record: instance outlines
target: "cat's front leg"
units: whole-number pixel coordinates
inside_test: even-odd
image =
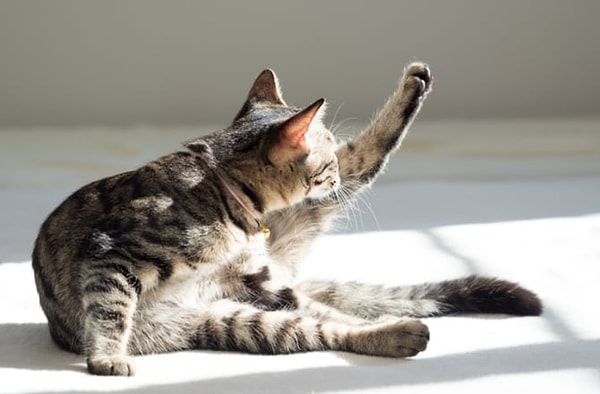
[[[425,63],[416,62],[409,65],[405,70],[400,85],[394,94],[379,112],[368,128],[364,130],[355,138],[341,145],[335,153],[338,157],[342,186],[347,193],[353,193],[372,183],[376,177],[381,173],[390,155],[399,147],[409,128],[419,111],[424,100],[431,89],[433,77],[429,68]]]
[[[138,296],[137,291],[133,277],[123,264],[114,262],[93,263],[93,268],[87,274],[83,282],[82,297],[84,312],[84,326],[88,372],[98,375],[130,376],[134,374],[133,362],[127,351],[129,338],[132,330],[133,318]],[[121,267],[113,270],[106,267]]]

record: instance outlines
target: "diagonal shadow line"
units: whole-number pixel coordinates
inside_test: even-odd
[[[479,351],[431,358],[404,360],[386,360],[376,365],[353,365],[341,367],[312,368],[290,371],[267,372],[202,380],[177,384],[158,385],[123,392],[127,393],[159,393],[190,392],[205,388],[212,392],[275,393],[315,393],[348,390],[373,389],[459,381],[495,375],[519,374],[535,372],[577,369],[597,369],[600,361],[600,340],[580,340],[574,341],[529,345]]]
[[[461,262],[465,267],[469,273],[476,274],[479,272],[477,261],[458,252],[444,241],[443,237],[439,236],[433,230],[422,230],[421,233],[428,237],[432,243],[437,249]],[[554,311],[546,306],[544,306],[544,317],[546,317],[546,321],[550,324],[554,332],[562,339],[574,339],[578,337],[561,319]]]
[[[473,259],[466,256],[458,252],[453,248],[446,243],[443,238],[438,235],[430,229],[426,229],[419,231],[427,237],[438,250],[452,257],[463,264],[469,273],[475,274],[479,271],[477,262]]]
[[[375,358],[356,355],[342,354],[352,364],[347,366],[308,368],[289,371],[263,372],[161,385],[151,385],[123,391],[127,393],[153,393],[194,392],[201,390],[212,392],[242,392],[246,393],[287,392],[296,393],[367,389],[460,381],[494,375],[505,375],[535,372],[586,369],[597,370],[600,363],[600,339],[581,339],[484,350],[427,358],[427,357],[405,360]],[[82,356],[64,352],[53,344],[48,334],[46,323],[26,324],[0,324],[0,346],[3,350],[0,354],[0,367],[55,371],[70,370],[85,373]],[[203,368],[208,366],[193,366]]]

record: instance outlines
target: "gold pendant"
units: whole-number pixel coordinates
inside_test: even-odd
[[[259,221],[257,221],[257,222],[259,229],[263,234],[264,239],[267,240],[270,238],[270,229]]]

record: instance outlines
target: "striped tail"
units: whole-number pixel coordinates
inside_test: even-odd
[[[541,315],[542,303],[536,294],[514,283],[502,280],[477,276],[468,277],[440,282],[408,286],[392,287],[351,282],[341,284],[327,281],[309,281],[301,283],[296,289],[315,300],[335,308],[345,313],[367,319],[375,319],[384,315],[419,317],[439,316],[460,313],[482,313],[527,316]]]

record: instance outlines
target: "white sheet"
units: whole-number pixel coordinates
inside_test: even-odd
[[[37,149],[30,149],[31,135],[3,137],[0,153],[4,154],[0,193],[0,392],[12,393],[117,391],[126,393],[241,392],[248,393],[399,392],[422,393],[447,392],[526,392],[569,391],[580,393],[600,393],[600,317],[597,306],[600,295],[600,176],[573,173],[559,177],[514,175],[491,180],[461,178],[383,183],[368,193],[369,205],[362,203],[337,232],[318,241],[304,266],[300,277],[320,277],[397,284],[448,279],[471,273],[497,276],[518,282],[540,294],[545,306],[543,316],[522,318],[469,316],[427,319],[432,337],[428,350],[411,360],[395,360],[332,352],[276,356],[255,356],[242,354],[194,351],[136,358],[137,374],[134,378],[95,377],[86,373],[83,357],[60,351],[50,340],[44,318],[38,305],[29,259],[32,240],[43,218],[81,179],[138,161],[140,155],[97,143],[89,149],[85,138],[73,143],[80,160],[89,166],[72,166],[69,150],[46,152],[63,133],[44,134]],[[96,131],[91,138],[96,141],[115,136],[106,131]],[[564,155],[543,159],[560,169]],[[26,147],[17,161],[14,147],[18,142]],[[6,166],[7,156],[20,165],[16,170]],[[39,158],[54,155],[54,166]],[[135,131],[125,137],[135,147]],[[534,158],[529,158],[530,168],[540,165]],[[168,138],[153,135],[158,142]]]

